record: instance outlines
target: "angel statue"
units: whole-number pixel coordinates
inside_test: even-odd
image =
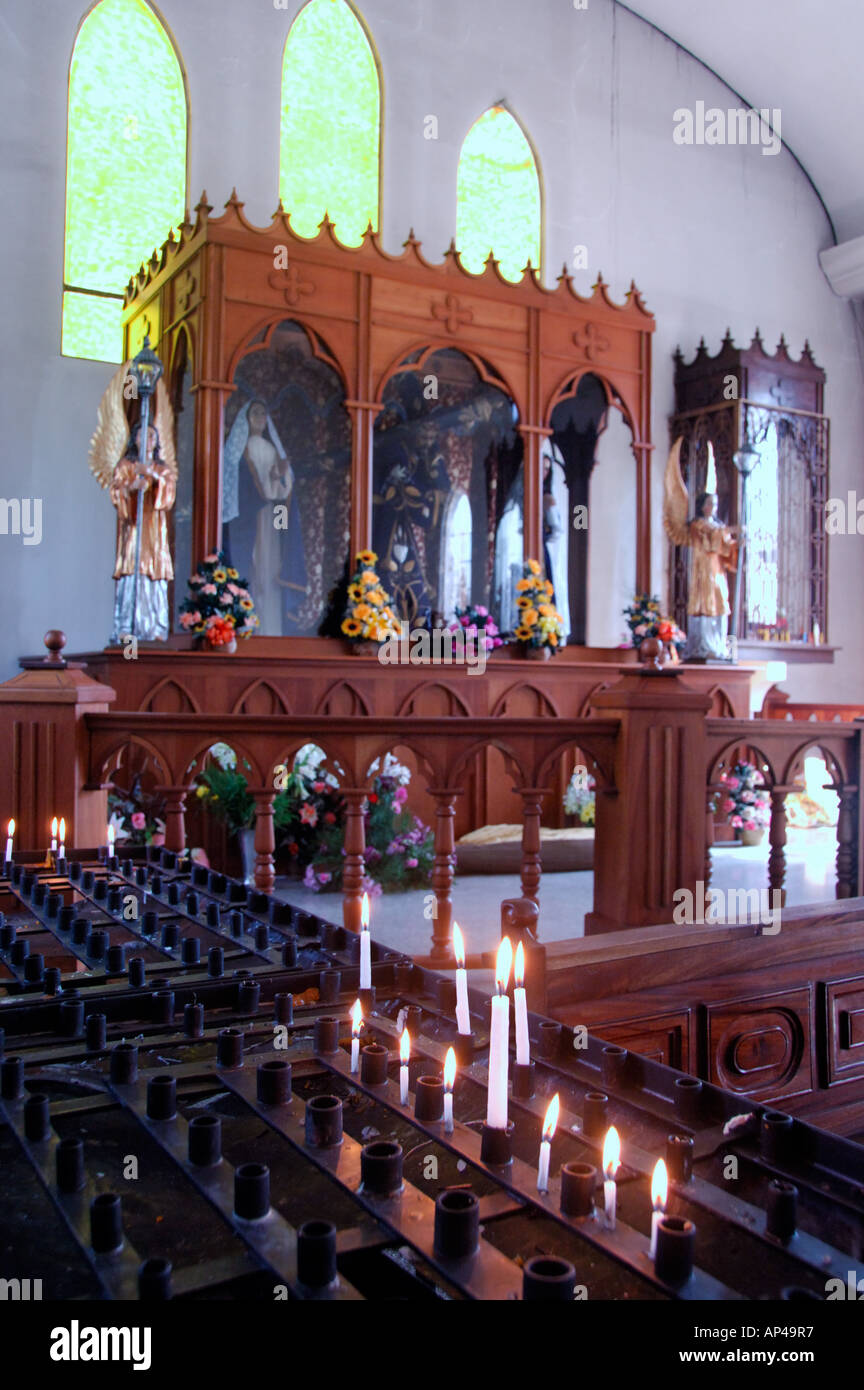
[[[166,640],[169,634],[168,583],[174,576],[168,536],[167,515],[175,503],[177,475],[173,412],[163,380],[156,384],[154,424],[149,424],[145,466],[141,468],[139,448],[140,421],[130,431],[124,406],[126,381],[130,380],[130,362],[119,367],[106,390],[99,407],[97,427],[90,444],[89,466],[102,487],[107,489],[117,514],[114,618],[110,643],[116,644],[133,631],[142,640]],[[143,491],[140,562],[136,602],[133,598],[136,544],[137,492]],[[138,611],[133,625],[133,601]]]
[[[689,498],[680,469],[680,453],[682,440],[679,436],[671,449],[665,470],[663,520],[666,535],[673,544],[690,547],[691,553],[687,630],[688,642],[685,659],[696,661],[726,660],[726,627],[730,609],[726,571],[736,569],[738,547],[735,528],[730,528],[717,521],[716,475],[712,444],[708,444],[709,458],[705,490],[697,494],[694,519],[688,521]]]

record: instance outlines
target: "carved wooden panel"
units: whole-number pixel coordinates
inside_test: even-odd
[[[709,1080],[755,1100],[805,1093],[813,1087],[811,989],[803,988],[774,995],[704,1005]]]
[[[292,712],[286,700],[277,688],[262,678],[254,683],[244,691],[235,706],[233,713],[257,715],[280,714],[288,714]]]
[[[398,710],[399,715],[415,715],[421,717],[448,716],[468,716],[470,711],[466,703],[458,693],[451,687],[442,683],[432,682],[411,693]]]
[[[827,1052],[827,1078],[830,1085],[864,1076],[864,976],[827,984],[826,992],[828,1043]]]
[[[690,1010],[683,1009],[677,1012],[622,1022],[591,1024],[591,1031],[597,1033],[610,1043],[622,1046],[648,1059],[686,1071],[690,1071],[690,1042],[689,1038]]]
[[[558,717],[559,711],[548,694],[532,685],[521,683],[512,687],[499,699],[493,710],[494,715],[507,715],[513,717],[538,717],[547,716]]]
[[[340,716],[369,715],[371,712],[365,700],[349,681],[340,681],[335,684],[327,691],[322,700],[318,712],[327,715]]]
[[[140,707],[142,711],[148,711],[158,713],[199,713],[199,706],[183,684],[170,678],[165,678],[149,690]]]

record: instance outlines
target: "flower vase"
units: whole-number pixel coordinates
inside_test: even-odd
[[[527,644],[524,648],[524,653],[527,659],[531,659],[537,661],[545,661],[551,659],[551,649],[548,645],[536,646]]]
[[[381,643],[368,639],[357,640],[349,641],[349,650],[351,654],[356,656],[363,655],[377,655]]]
[[[750,830],[743,828],[740,831],[740,840],[743,846],[757,846],[761,844],[765,833],[764,828],[762,827],[756,829]]]
[[[254,843],[255,839],[255,826],[241,829],[237,832],[241,856],[243,872],[243,882],[248,885],[254,883],[255,857]]]
[[[237,641],[236,637],[232,637],[228,643],[218,644],[212,644],[208,642],[205,636],[201,636],[198,640],[197,646],[199,650],[207,652],[211,654],[234,654],[237,650]]]

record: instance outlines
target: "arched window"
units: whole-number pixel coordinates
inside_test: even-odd
[[[465,491],[461,491],[456,494],[452,494],[446,512],[442,531],[439,591],[441,595],[441,611],[448,621],[454,620],[456,607],[466,608],[471,602],[473,528],[471,504]]]
[[[379,203],[380,91],[376,61],[364,29],[346,0],[310,0],[294,21],[286,40],[282,74],[280,166],[280,196],[295,231],[306,237],[314,236],[326,211],[342,244],[358,245],[369,222],[377,230]]]
[[[469,131],[463,144],[457,173],[457,244],[464,266],[475,273],[480,273],[491,250],[499,263],[501,273],[506,279],[518,281],[528,260],[537,271],[541,263],[541,202],[538,170],[532,149],[518,122],[504,107],[494,106],[482,115]]]
[[[81,25],[72,54],[69,77],[64,285],[62,319],[62,354],[115,362],[122,361],[121,299],[128,280],[182,219],[186,200],[187,105],[184,79],[172,41],[145,0],[100,0]]]

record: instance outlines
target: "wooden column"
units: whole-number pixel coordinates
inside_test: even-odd
[[[452,890],[455,862],[454,818],[456,797],[461,794],[461,789],[438,789],[428,788],[429,793],[435,800],[436,815],[435,828],[435,852],[432,879],[432,885],[435,896],[435,908],[430,959],[439,962],[452,960],[452,927],[453,915]]]
[[[521,862],[521,882],[523,898],[527,899],[539,906],[539,892],[542,873],[542,861],[540,831],[542,804],[544,798],[548,793],[549,788],[533,789],[516,788],[523,801],[522,857]]]
[[[858,832],[857,819],[857,797],[858,787],[854,784],[844,784],[836,788],[830,782],[827,787],[838,791],[839,797],[837,836],[838,846],[836,864],[836,898],[843,899],[855,896],[857,880],[856,845]]]
[[[769,840],[770,848],[768,865],[769,891],[779,890],[781,894],[781,906],[785,906],[786,892],[784,885],[786,866],[785,848],[786,842],[786,820],[785,799],[786,795],[799,789],[793,786],[777,785],[770,789],[771,805],[771,816],[769,830]]]
[[[523,504],[523,559],[533,558],[543,566],[543,526],[541,449],[545,438],[551,435],[551,429],[540,425],[523,424],[516,427],[523,438],[523,473],[524,481]]]
[[[250,789],[256,805],[255,836],[254,840],[255,856],[254,882],[257,890],[268,894],[272,894],[275,884],[275,839],[273,817],[273,805],[276,791],[271,787],[266,789]]]
[[[717,794],[723,790],[721,783],[709,783],[706,789],[706,831],[705,858],[703,876],[706,893],[710,885],[712,874],[712,850],[715,834],[715,812],[712,808],[712,803]]]
[[[342,794],[346,802],[344,847],[345,855],[343,870],[343,923],[346,929],[355,932],[360,932],[363,885],[365,870],[365,830],[363,808],[367,793],[366,789],[343,789]]]
[[[184,786],[157,786],[156,791],[163,794],[165,799],[165,848],[177,853],[182,853],[186,847],[185,816],[185,802],[189,787]]]

